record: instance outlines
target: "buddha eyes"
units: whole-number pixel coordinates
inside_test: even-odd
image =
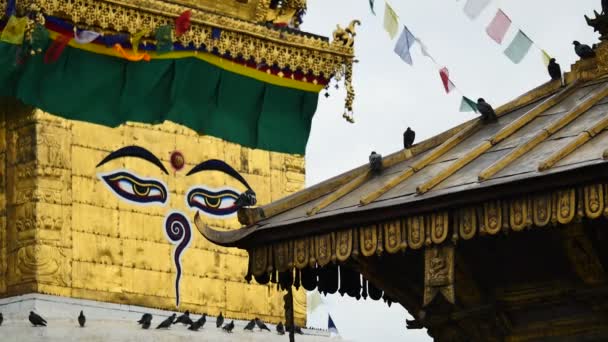
[[[115,194],[128,201],[134,202],[138,204],[142,204],[159,203],[164,204],[167,200],[167,194],[166,187],[161,183],[155,180],[143,179],[127,172],[123,171],[101,176],[102,179]]]
[[[193,188],[187,195],[187,203],[189,207],[198,209],[211,216],[227,216],[235,213],[239,208],[235,205],[236,201],[240,194],[230,189],[213,190],[202,188]]]

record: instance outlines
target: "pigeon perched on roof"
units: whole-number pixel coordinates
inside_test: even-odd
[[[486,102],[483,98],[479,98],[477,104],[477,108],[479,112],[480,112],[482,116],[482,120],[486,123],[492,123],[497,121],[497,117],[495,112],[491,105]]]
[[[285,330],[283,325],[282,322],[278,322],[280,323],[276,326],[276,330],[279,335],[283,335],[285,334]]]
[[[377,173],[381,171],[382,169],[382,156],[374,151],[370,154],[369,159],[370,168],[373,172]]]
[[[224,318],[221,311],[220,313],[216,320],[216,327],[219,328],[221,327],[224,321]]]
[[[264,330],[271,331],[265,324],[263,321],[256,317],[255,319],[255,323],[258,327],[260,330]]]
[[[256,195],[254,191],[250,189],[248,189],[248,190],[240,194],[236,201],[234,205],[239,208],[243,207],[247,207],[254,206],[257,202]]]
[[[415,140],[415,133],[409,126],[404,133],[403,135],[403,139],[404,149],[409,149],[413,144]]]
[[[186,312],[178,317],[173,324],[181,323],[185,325],[191,325],[193,322],[190,318],[189,316],[190,314],[188,310]]]
[[[551,58],[551,59],[548,66],[548,71],[551,78],[553,80],[561,79],[562,78],[562,74],[560,65],[556,62],[555,58]]]
[[[176,315],[175,313],[173,314],[158,325],[156,329],[166,329],[170,327],[173,323],[176,317]]]
[[[234,321],[231,321],[231,323],[226,324],[222,329],[227,332],[230,333],[231,333],[234,328]]]
[[[574,41],[573,43],[575,51],[575,52],[581,59],[585,59],[594,58],[596,55],[592,48],[587,45],[579,43],[581,42],[575,41]]]
[[[35,326],[45,326],[47,325],[47,321],[32,311],[30,311],[29,317],[29,321]]]
[[[82,309],[78,317],[78,322],[81,328],[85,326],[86,318],[84,315]]]
[[[244,331],[245,330],[253,331],[253,330],[255,326],[256,325],[255,320],[252,319],[252,320],[248,322],[248,324],[244,327]]]

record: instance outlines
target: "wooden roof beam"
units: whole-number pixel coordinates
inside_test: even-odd
[[[317,213],[346,195],[359,187],[363,184],[370,178],[372,174],[372,170],[367,170],[366,172],[341,187],[332,193],[327,196],[326,198],[313,208],[307,211],[308,216],[316,215]]]
[[[481,123],[479,121],[475,121],[455,135],[451,137],[426,155],[419,161],[412,165],[395,177],[386,182],[383,186],[360,199],[360,205],[364,206],[374,201],[387,192],[403,182],[422,169],[443,155],[455,146],[464,140],[481,127]]]
[[[586,100],[579,104],[569,112],[561,118],[550,124],[523,144],[519,146],[487,168],[482,171],[478,177],[480,181],[486,180],[493,176],[497,173],[502,170],[524,154],[531,150],[550,136],[569,124],[596,104],[608,95],[608,83],[596,91]]]
[[[544,171],[549,169],[555,165],[558,162],[589,141],[599,134],[602,131],[608,127],[608,116],[596,122],[593,126],[582,132],[571,142],[562,148],[555,152],[549,157],[540,163],[538,167],[538,171]]]
[[[417,191],[420,194],[425,193],[464,167],[494,146],[510,136],[517,131],[536,118],[536,117],[560,102],[572,93],[576,86],[576,81],[557,94],[547,99],[502,129],[492,137],[481,143],[476,147],[457,160],[448,167],[422,185],[418,186]]]

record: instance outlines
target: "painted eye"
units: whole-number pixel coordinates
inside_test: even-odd
[[[164,204],[167,199],[167,193],[166,188],[161,182],[154,180],[142,179],[127,172],[122,172],[122,171],[106,175],[102,175],[101,178],[115,194],[128,201],[138,204],[160,203]]]
[[[213,190],[202,188],[194,188],[187,194],[187,203],[189,207],[198,209],[211,216],[227,216],[235,213],[239,208],[234,204],[239,196],[237,192],[231,189]]]

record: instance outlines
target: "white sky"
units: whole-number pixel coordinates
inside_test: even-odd
[[[344,27],[353,19],[360,19],[363,25],[358,27],[355,49],[360,63],[355,66],[354,79],[357,96],[355,103],[355,124],[351,125],[342,118],[343,106],[343,86],[337,91],[332,88],[330,99],[321,96],[307,149],[307,187],[365,163],[371,150],[386,155],[402,148],[402,133],[409,125],[417,132],[417,141],[422,141],[475,116],[458,112],[461,97],[455,92],[446,96],[438,72],[433,63],[420,54],[418,46],[413,47],[414,67],[405,64],[392,52],[397,39],[392,41],[383,29],[384,0],[376,0],[376,16],[371,15],[367,0],[309,0],[303,30],[330,36],[338,23]],[[493,1],[478,19],[471,21],[461,12],[466,0],[391,0],[392,5],[400,17],[401,25],[405,25],[424,42],[435,59],[449,68],[451,77],[462,92],[472,99],[483,97],[496,107],[549,80],[539,51],[533,47],[521,64],[515,65],[503,55],[503,51],[520,28],[539,46],[548,51],[562,65],[562,71],[568,71],[575,60],[572,41],[577,40],[590,45],[597,42],[598,35],[586,25],[583,14],[592,15],[594,9],[601,10],[600,0],[527,0]],[[406,311],[396,303],[390,309],[382,302],[358,301],[336,295],[323,298],[324,304],[309,317],[309,325],[327,329],[327,312],[331,315],[342,336],[350,341],[369,341],[373,339],[384,341],[431,341],[424,331],[407,331],[405,327]],[[486,35],[485,28],[500,6],[514,22],[501,47]]]

